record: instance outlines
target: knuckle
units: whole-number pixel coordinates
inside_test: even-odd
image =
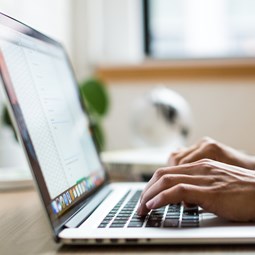
[[[211,164],[209,163],[204,163],[203,162],[202,167],[207,175],[207,173],[211,173],[213,168]]]
[[[211,153],[218,152],[220,148],[219,144],[215,141],[211,141],[207,143],[204,148],[206,151]]]
[[[157,169],[155,173],[155,177],[158,179],[162,177],[163,175],[164,177],[165,172],[165,168],[161,168]]]
[[[211,150],[216,149],[218,148],[218,144],[216,142],[212,141],[208,143],[207,146],[208,149],[213,149]]]
[[[172,153],[170,156],[171,160],[176,161],[178,161],[180,156],[179,153],[175,152],[177,153]]]
[[[219,174],[220,173],[218,169],[213,168],[210,170],[210,174],[213,176],[218,176]],[[215,178],[214,180],[216,180]]]
[[[209,137],[205,137],[203,138],[202,139],[202,143],[205,147],[206,148],[210,148],[214,149],[212,148],[217,148],[219,147],[219,143],[211,138]]]
[[[177,188],[177,192],[182,201],[185,201],[189,196],[188,192],[189,194],[189,190],[188,185],[181,183],[182,184],[178,184],[176,188]]]
[[[206,179],[205,179],[208,185],[210,185],[210,187],[212,187],[217,183],[218,183],[219,180],[218,179],[215,175],[211,174],[211,175],[206,177]]]
[[[161,184],[164,186],[168,185],[172,180],[172,176],[168,175],[165,175],[161,177]]]
[[[182,194],[182,195],[186,193],[187,191],[187,185],[186,185],[182,183],[180,184],[179,184],[176,186],[177,192]]]
[[[210,180],[212,185],[215,184],[223,182],[222,181],[222,176],[217,175],[213,175],[214,176],[211,176]],[[213,172],[215,172],[214,170]]]

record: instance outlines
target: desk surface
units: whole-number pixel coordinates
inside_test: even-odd
[[[49,230],[48,224],[42,212],[40,201],[36,193],[33,189],[28,190],[8,192],[0,192],[0,255],[25,254],[25,255],[34,254],[42,254],[46,255],[55,254],[136,254],[174,254],[178,253],[183,255],[186,254],[241,254],[255,254],[255,244],[252,246],[248,245],[240,246],[153,246],[114,247],[72,247],[64,246],[54,243]]]

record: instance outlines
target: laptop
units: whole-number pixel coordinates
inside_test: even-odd
[[[90,120],[80,99],[76,81],[66,53],[60,43],[29,27],[3,14],[0,14],[0,65],[3,90],[7,97],[9,111],[12,117],[16,130],[25,153],[47,216],[54,239],[58,242],[69,244],[95,245],[110,244],[120,245],[125,244],[195,244],[208,243],[212,244],[227,243],[254,243],[255,239],[254,224],[242,224],[227,222],[213,214],[207,213],[196,207],[185,208],[183,204],[172,204],[152,211],[145,217],[139,217],[136,212],[141,192],[146,183],[110,183],[94,142]]]

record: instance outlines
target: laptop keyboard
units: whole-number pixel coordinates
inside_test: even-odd
[[[137,207],[141,194],[142,190],[136,190],[129,200],[126,199],[130,195],[131,191],[128,191],[112,209],[103,220],[98,227],[103,228],[139,228],[143,227],[148,228],[148,227],[153,228],[157,227],[170,228],[195,227],[199,227],[199,215],[197,206],[193,207],[185,207],[181,204],[172,204],[162,207],[158,209],[151,210],[149,214],[144,217],[137,215],[136,211]]]

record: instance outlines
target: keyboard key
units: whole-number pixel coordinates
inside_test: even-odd
[[[164,227],[178,227],[179,225],[179,220],[177,219],[166,219],[165,221],[164,219],[163,226]]]
[[[174,215],[170,216],[172,215],[168,216],[166,215],[165,219],[170,219],[168,220],[175,219],[180,219],[180,215]]]
[[[126,225],[124,224],[112,224],[111,223],[110,228],[122,228]]]
[[[102,223],[97,227],[100,228],[104,228],[109,224],[102,224]]]
[[[190,221],[188,220],[192,221],[196,220],[197,222],[199,220],[199,216],[197,215],[183,215],[182,220]]]
[[[170,212],[169,214],[169,212],[165,215],[170,216],[180,216],[180,212]]]
[[[191,213],[198,212],[198,206],[194,206],[192,207],[184,207],[184,212],[190,212]]]
[[[200,220],[196,219],[188,219],[182,218],[182,222],[189,222],[187,223],[192,222],[197,222]]]
[[[199,222],[182,222],[181,225],[181,227],[185,228],[186,227],[199,227]]]
[[[199,217],[197,216],[193,217],[195,216],[186,217],[188,216],[182,218],[181,227],[198,227],[199,225]]]
[[[116,219],[118,218],[114,219],[114,221],[118,222],[119,221],[125,221],[126,222],[131,218],[129,217],[125,218],[118,219],[120,218]]]
[[[145,220],[145,217],[138,216],[134,215],[132,218],[132,219]]]
[[[146,224],[146,227],[160,227],[161,226],[161,222],[163,221],[159,220],[148,220]]]
[[[132,228],[141,227],[143,226],[143,222],[130,222],[128,226],[128,228],[131,228],[134,227]]]

